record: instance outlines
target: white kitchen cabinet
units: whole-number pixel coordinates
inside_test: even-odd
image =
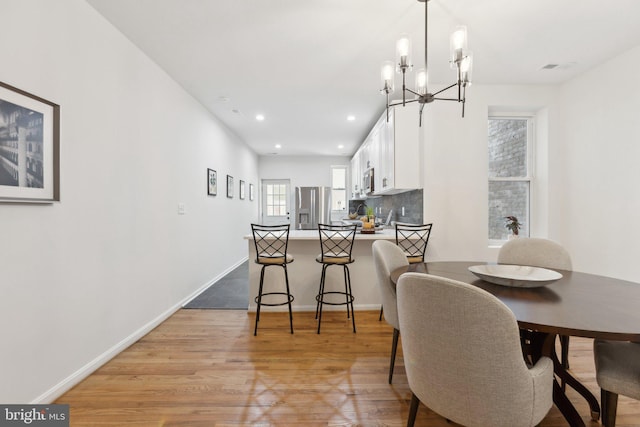
[[[362,170],[360,164],[360,153],[358,150],[352,158],[350,163],[351,173],[351,199],[358,199],[362,197],[361,193],[362,189]]]
[[[420,148],[419,137],[420,128],[418,118],[419,103],[413,103],[404,107],[400,106],[393,107],[389,112],[389,122],[386,121],[386,111],[382,116],[380,121],[384,126],[384,134],[380,148],[380,160],[377,169],[381,169],[379,174],[380,186],[376,187],[375,195],[394,194],[422,188],[422,181],[421,164],[422,152]]]
[[[374,169],[374,195],[389,195],[422,188],[421,158],[422,154],[419,142],[418,104],[414,103],[403,107],[399,106],[389,109],[389,122],[385,111],[378,120],[365,140],[351,160],[352,176],[352,191],[354,198],[365,197],[362,186],[364,173],[369,167]]]

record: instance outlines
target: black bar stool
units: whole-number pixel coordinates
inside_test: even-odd
[[[396,224],[396,243],[404,252],[410,264],[415,263],[420,263],[424,262],[424,257],[430,234],[432,227],[432,223],[421,225],[409,224]]]
[[[425,224],[417,224],[395,223],[396,241],[396,245],[402,249],[410,264],[419,263],[423,263],[426,250],[433,223]],[[381,307],[379,318],[380,322],[382,320],[383,312],[383,308]]]
[[[255,298],[257,309],[254,332],[254,336],[257,335],[257,328],[260,315],[261,306],[278,306],[288,304],[291,335],[293,334],[292,313],[292,309],[291,302],[295,299],[290,292],[287,269],[287,264],[294,261],[293,257],[287,253],[288,240],[290,225],[265,225],[251,224],[256,253],[256,263],[262,265],[260,277],[260,281],[258,294]],[[283,268],[285,277],[286,292],[263,292],[263,286],[265,269],[270,266],[278,266]],[[269,295],[279,295],[287,297],[285,302],[263,302],[262,298]]]
[[[320,284],[318,294],[316,297],[317,302],[316,315],[316,319],[318,319],[318,328],[317,333],[320,333],[322,313],[323,304],[336,305],[347,305],[347,318],[351,317],[353,326],[353,332],[356,332],[353,304],[354,299],[351,288],[350,276],[348,265],[355,262],[351,255],[357,227],[356,225],[334,225],[318,224],[320,240],[321,254],[316,258],[316,262],[323,264]],[[331,266],[343,266],[344,281],[345,291],[325,291],[326,270]],[[329,295],[340,295],[344,297],[344,301],[325,301],[325,296]]]

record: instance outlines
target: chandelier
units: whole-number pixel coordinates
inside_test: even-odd
[[[463,118],[466,99],[466,87],[471,84],[472,56],[467,50],[467,31],[465,26],[457,26],[450,38],[450,67],[456,69],[458,81],[434,93],[428,91],[428,0],[416,0],[425,3],[425,41],[424,68],[418,70],[415,79],[415,90],[407,88],[406,83],[407,72],[412,70],[413,65],[411,61],[411,40],[408,35],[402,34],[396,44],[396,62],[395,66],[391,61],[384,61],[381,72],[382,87],[381,93],[386,95],[387,122],[389,118],[389,107],[399,105],[404,106],[408,103],[419,102],[420,106],[419,113],[419,124],[422,125],[422,112],[425,105],[436,100],[455,101],[462,103],[462,116]],[[394,92],[394,70],[402,74],[402,101],[390,102],[390,94]],[[457,98],[450,98],[437,96],[444,92],[457,86]],[[414,98],[407,100],[407,93],[414,95]]]

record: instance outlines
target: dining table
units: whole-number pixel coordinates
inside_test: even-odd
[[[634,282],[588,273],[553,269],[563,276],[557,280],[539,287],[519,287],[496,284],[480,279],[468,269],[472,266],[496,265],[495,263],[460,261],[440,261],[407,265],[391,272],[391,281],[396,284],[400,276],[407,272],[418,272],[447,278],[470,284],[486,290],[504,303],[514,314],[521,329],[531,331],[531,354],[534,362],[542,356],[550,357],[554,364],[553,401],[571,427],[584,427],[585,423],[565,393],[565,388],[558,383],[558,379],[576,390],[589,403],[591,420],[597,421],[600,416],[600,406],[595,396],[566,369],[562,365],[557,356],[555,342],[557,336],[572,336],[607,340],[640,342],[640,284]]]

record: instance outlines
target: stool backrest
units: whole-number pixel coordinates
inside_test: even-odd
[[[432,223],[420,225],[421,224],[402,224],[396,223],[396,243],[403,251],[411,263],[412,262],[424,262],[424,257],[430,234],[432,227]]]
[[[338,258],[351,260],[351,255],[357,227],[357,224],[349,225],[337,225],[319,224],[318,227],[320,239],[322,263],[328,258]]]
[[[286,259],[290,224],[276,225],[267,225],[251,224],[256,252],[257,262],[259,259],[272,258],[282,258]]]

